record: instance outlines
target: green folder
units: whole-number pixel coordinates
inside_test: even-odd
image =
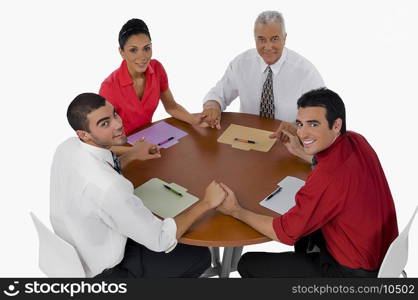
[[[147,208],[157,215],[164,218],[173,217],[177,216],[180,213],[199,200],[198,198],[191,194],[187,193],[187,189],[174,183],[167,183],[157,178],[153,178],[151,179],[134,190],[135,195],[139,197]],[[173,191],[163,186],[166,185],[173,189]],[[182,196],[177,195],[174,191],[181,193]]]

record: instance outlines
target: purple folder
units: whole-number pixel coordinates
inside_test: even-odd
[[[145,141],[151,143],[156,144],[163,143],[159,146],[162,148],[168,148],[173,145],[177,143],[179,139],[187,135],[187,133],[163,121],[136,133],[128,137],[128,143],[132,144],[141,137],[145,137]]]

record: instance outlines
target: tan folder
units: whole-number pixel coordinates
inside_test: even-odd
[[[217,141],[221,143],[230,144],[234,148],[248,151],[249,150],[255,150],[263,152],[268,152],[276,141],[276,139],[270,139],[268,136],[274,132],[233,124],[231,124],[223,133],[218,139]],[[236,141],[235,138],[255,141],[255,144],[246,143],[244,142]]]
[[[199,200],[198,198],[191,194],[187,193],[187,189],[174,183],[167,183],[157,178],[153,178],[135,189],[133,193],[139,197],[147,208],[157,215],[164,218],[174,217]],[[181,193],[182,197],[164,187],[164,184],[168,185],[176,191]]]

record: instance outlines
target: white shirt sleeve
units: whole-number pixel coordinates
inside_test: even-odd
[[[150,210],[144,206],[142,201],[138,197],[133,194],[133,187],[129,181],[116,180],[109,188],[104,191],[104,198],[101,204],[101,210],[100,214],[106,224],[115,230],[141,244],[153,251],[158,252],[164,251],[169,252],[174,249],[177,243],[176,236],[177,228],[174,219],[168,218],[161,220],[152,214]]]
[[[235,63],[234,65],[235,59],[229,64],[225,73],[221,79],[208,93],[204,98],[203,104],[209,100],[213,100],[217,101],[220,105],[223,112],[227,106],[235,99],[239,96],[238,89],[235,71]]]

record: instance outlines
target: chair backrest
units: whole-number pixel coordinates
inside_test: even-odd
[[[86,277],[81,261],[74,247],[59,237],[42,223],[32,211],[30,214],[37,231],[39,239],[39,268],[49,277]]]
[[[408,237],[410,228],[418,209],[418,206],[417,206],[410,220],[407,225],[397,238],[393,241],[388,249],[383,261],[379,270],[378,277],[381,278],[396,278],[400,276],[403,270],[406,265],[408,258]]]

